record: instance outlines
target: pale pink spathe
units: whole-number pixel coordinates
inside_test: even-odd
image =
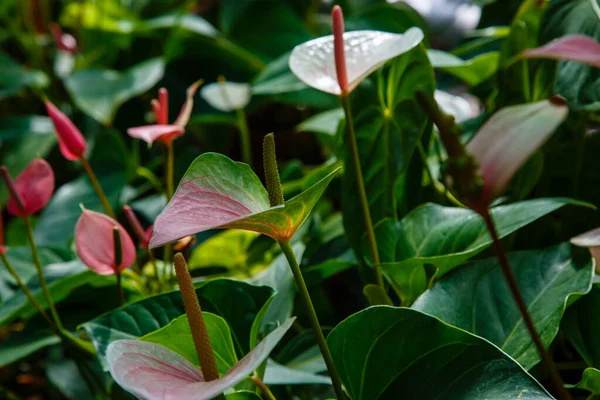
[[[77,255],[84,264],[93,271],[101,275],[111,275],[128,267],[134,264],[136,255],[135,247],[131,238],[125,229],[114,219],[106,215],[96,212],[90,210],[84,209],[77,223],[75,230],[75,242]],[[120,234],[122,255],[120,265],[115,265],[115,255],[113,231],[114,226],[118,228]]]
[[[14,182],[15,188],[23,203],[24,209],[22,210],[12,196],[9,199],[7,207],[8,212],[14,215],[24,217],[22,216],[33,214],[45,207],[51,198],[54,190],[55,180],[54,174],[50,165],[44,159],[34,159],[18,176]]]
[[[84,154],[87,148],[87,144],[84,137],[70,119],[49,101],[45,101],[47,112],[53,123],[59,144],[59,149],[64,157],[69,160],[79,160]]]
[[[526,50],[520,55],[525,58],[537,58],[561,60],[565,60],[578,62],[600,68],[600,44],[593,38],[583,35],[568,35],[548,43],[546,45],[536,48]]]

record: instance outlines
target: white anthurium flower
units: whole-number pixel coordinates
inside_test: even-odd
[[[596,263],[596,273],[600,275],[600,227],[571,238],[570,243],[576,246],[581,247],[585,247],[589,249],[591,255],[594,259]]]
[[[465,95],[454,95],[444,91],[439,90],[435,90],[434,97],[439,106],[444,113],[454,116],[457,122],[462,122],[476,117],[481,114],[481,106],[476,97]]]
[[[223,82],[217,82],[209,84],[203,87],[200,92],[202,98],[212,107],[223,112],[230,112],[236,110],[245,108],[249,103],[251,99],[251,88],[249,84],[243,83],[225,81]]]
[[[343,36],[348,80],[348,92],[352,91],[359,83],[388,60],[406,52],[418,45],[424,37],[423,32],[418,27],[413,27],[403,34],[398,34],[369,30],[345,32]],[[292,72],[302,81],[308,85],[319,90],[336,95],[341,95],[342,91],[338,83],[336,72],[334,50],[334,34],[306,42],[295,47],[289,58],[289,65]]]

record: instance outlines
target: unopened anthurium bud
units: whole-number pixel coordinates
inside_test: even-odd
[[[114,219],[106,215],[86,209],[84,209],[77,223],[75,230],[75,242],[77,255],[85,265],[93,271],[101,275],[112,275],[134,264],[136,254],[135,247],[131,238],[124,228]],[[113,231],[115,227],[119,230],[120,242],[120,254],[115,254],[115,237]]]
[[[284,199],[277,165],[274,134],[270,133],[265,136],[263,142],[263,162],[265,173],[267,191],[269,196],[270,205],[273,206],[284,204]]]
[[[50,165],[44,159],[34,159],[13,182],[6,168],[2,166],[1,173],[10,194],[7,209],[11,214],[22,217],[28,215],[33,214],[44,208],[51,198],[54,189],[55,179],[53,171]]]
[[[332,22],[334,41],[334,52],[336,72],[338,83],[342,93],[346,93],[348,86],[348,77],[347,73],[343,33],[344,35],[344,22],[342,10],[340,6],[336,5],[332,11]]]
[[[138,239],[140,247],[144,249],[148,249],[149,244],[152,234],[152,226],[145,230],[142,226],[139,220],[130,206],[126,205],[122,208],[130,225]]]
[[[87,144],[84,137],[70,119],[49,101],[46,99],[45,104],[48,114],[52,121],[58,139],[60,151],[65,158],[69,160],[78,160],[82,158],[87,148]]]
[[[188,268],[185,259],[181,253],[177,253],[174,258],[174,266],[190,327],[193,340],[202,372],[206,381],[210,381],[219,379],[217,367],[214,354],[202,312]]]

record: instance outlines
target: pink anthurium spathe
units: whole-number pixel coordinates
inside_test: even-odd
[[[75,232],[75,242],[77,255],[86,266],[93,271],[101,275],[110,275],[118,273],[124,269],[134,264],[136,255],[135,247],[131,238],[125,229],[114,219],[106,215],[86,209],[83,209],[82,213],[76,225]],[[114,227],[118,228],[121,242],[121,254],[119,258],[115,254],[115,242],[113,232]],[[117,258],[121,260],[120,264],[116,265]]]
[[[503,192],[512,177],[527,160],[549,137],[564,120],[568,113],[568,108],[562,98],[554,97],[550,99],[529,104],[507,107],[500,110],[489,119],[467,145],[467,151],[473,155],[478,163],[484,181],[483,186],[482,197],[474,207],[486,207],[498,196]]]
[[[11,184],[12,188],[8,188],[11,195],[8,202],[7,209],[9,213],[21,217],[33,214],[45,207],[51,198],[54,190],[55,180],[54,174],[50,165],[44,159],[35,159],[23,170]]]
[[[403,34],[397,34],[372,30],[354,31],[344,33],[343,19],[341,10],[337,5],[332,12],[333,22],[333,35],[318,38],[299,45],[294,48],[289,59],[289,65],[292,72],[302,81],[308,85],[319,90],[336,95],[346,94],[350,92],[371,73],[384,64],[388,60],[406,52],[418,45],[422,40],[424,36],[422,31],[416,27],[411,28]]]
[[[81,133],[69,118],[49,101],[45,99],[45,104],[47,112],[52,121],[58,139],[60,151],[65,158],[72,161],[82,159],[87,148],[87,144],[85,139]]]
[[[168,146],[174,140],[184,134],[186,126],[190,118],[194,102],[193,97],[203,81],[197,81],[188,88],[186,94],[186,100],[183,105],[177,118],[173,124],[168,124],[168,91],[164,88],[160,88],[158,99],[151,102],[156,121],[156,124],[131,128],[127,131],[130,136],[136,138],[143,140],[151,145],[154,141],[158,141]]]
[[[600,68],[600,44],[593,38],[583,35],[568,35],[552,41],[541,47],[525,50],[521,55],[522,58],[537,58],[574,61]]]
[[[111,375],[118,384],[126,390],[135,395],[146,400],[206,400],[211,399],[240,382],[251,374],[262,364],[290,327],[294,319],[290,319],[272,332],[249,353],[220,378],[210,381],[206,381],[200,369],[184,357],[162,345],[138,340],[119,340],[111,343],[107,349],[106,356]]]
[[[338,170],[332,172],[307,190],[282,205],[271,207],[268,194],[260,180],[248,165],[235,162],[223,155],[215,153],[205,153],[198,157],[191,165],[181,181],[173,197],[155,221],[150,247],[157,247],[196,233],[216,228],[229,228],[255,231],[271,237],[278,241],[289,240],[303,223],[331,180]]]
[[[576,236],[570,239],[570,243],[576,246],[588,248],[592,257],[593,257],[596,263],[596,273],[600,275],[600,227]]]

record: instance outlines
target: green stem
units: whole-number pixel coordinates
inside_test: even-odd
[[[122,285],[122,275],[120,271],[117,271],[115,275],[116,275],[117,288],[119,301],[119,306],[123,306],[125,303],[124,293]]]
[[[381,271],[379,254],[368,202],[362,171],[356,138],[354,128],[349,99],[348,95],[342,95],[341,98],[343,108],[345,112],[348,142],[351,152],[354,168],[356,183],[366,231],[378,286],[385,290],[384,283]]]
[[[261,378],[256,375],[255,375],[250,378],[250,379],[261,391],[263,393],[267,400],[277,400],[273,393],[271,391],[269,387],[263,382]]]
[[[282,250],[290,266],[299,290],[299,293],[305,308],[308,317],[319,347],[327,367],[336,395],[339,400],[346,399],[342,387],[341,380],[339,376],[322,330],[315,310],[295,255],[289,241],[280,241],[278,243]]]
[[[37,248],[35,244],[33,232],[29,216],[25,215],[23,218],[25,225],[26,231],[32,254],[33,261],[36,268],[38,279],[52,315],[56,328],[60,331],[64,330],[62,323],[56,309],[52,298],[44,275],[42,266]]]
[[[122,248],[120,231],[118,227],[114,225],[113,230],[113,235],[114,267],[116,278],[117,288],[119,301],[119,305],[122,306],[124,303],[124,295],[122,287],[121,275],[122,253]]]
[[[45,311],[22,280],[6,256],[4,252],[0,252],[0,256],[6,268],[13,277],[18,285],[32,304],[36,309],[43,317],[48,322],[52,329],[56,329],[56,327]]]
[[[519,310],[533,342],[541,358],[549,373],[556,390],[560,394],[559,398],[563,400],[573,400],[567,389],[564,387],[564,383],[552,359],[546,350],[539,334],[529,313],[528,308],[520,290],[515,276],[510,266],[507,258],[502,246],[492,217],[487,208],[480,213],[493,240],[493,243],[499,263],[512,295]]]
[[[238,122],[238,126],[240,133],[240,139],[242,154],[242,161],[247,164],[251,166],[252,164],[252,153],[250,135],[245,112],[243,109],[237,109],[236,112]]]
[[[87,159],[86,160],[83,156],[80,160],[82,165],[96,192],[107,215],[115,219],[115,214],[106,195],[101,186],[92,168]]]

